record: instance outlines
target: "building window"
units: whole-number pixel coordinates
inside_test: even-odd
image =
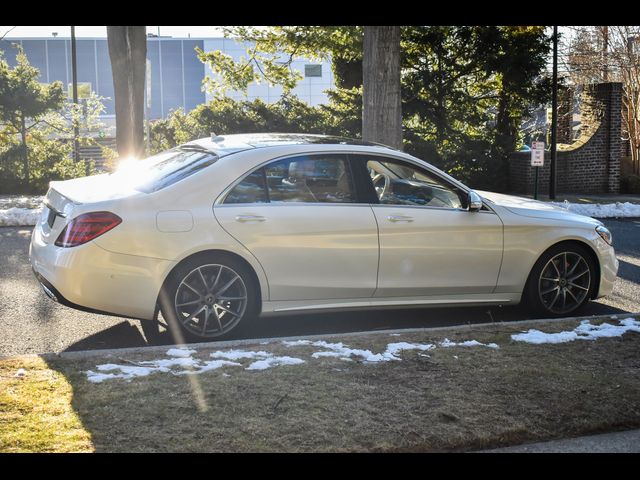
[[[322,77],[322,65],[320,64],[306,64],[305,67],[305,77]]]

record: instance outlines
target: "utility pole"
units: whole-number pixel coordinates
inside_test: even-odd
[[[558,79],[558,26],[553,26],[553,65],[552,88],[552,111],[551,134],[551,151],[550,174],[549,197],[550,201],[556,199],[556,177],[557,155],[557,121]]]
[[[77,64],[76,47],[75,26],[71,26],[71,45],[72,67],[72,95],[74,104],[77,106],[78,102],[77,79]],[[79,133],[79,129],[77,120],[74,117],[73,121],[74,125],[74,159],[76,163],[80,161],[79,143],[78,141]]]

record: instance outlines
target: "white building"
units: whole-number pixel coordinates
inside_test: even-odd
[[[252,45],[225,38],[181,38],[148,36],[147,41],[147,57],[151,65],[151,98],[150,119],[165,118],[171,111],[179,108],[186,112],[210,100],[213,96],[203,91],[203,81],[206,75],[213,76],[212,71],[199,60],[195,51],[196,47],[206,51],[219,50],[237,60],[247,56],[247,48]],[[39,69],[42,82],[60,81],[67,87],[71,82],[71,45],[70,38],[58,37],[6,38],[0,41],[0,49],[11,66],[16,65],[16,44],[21,45],[30,63]],[[104,119],[109,125],[115,114],[112,73],[106,37],[77,38],[77,63],[78,83],[104,97],[105,110]],[[315,106],[327,102],[328,98],[324,91],[333,88],[334,81],[329,62],[313,62],[300,57],[293,60],[292,68],[300,72],[303,77],[293,92],[303,101]],[[226,92],[230,97],[238,100],[259,98],[268,103],[276,102],[282,94],[282,87],[272,87],[265,83],[251,84],[246,95],[240,92]]]

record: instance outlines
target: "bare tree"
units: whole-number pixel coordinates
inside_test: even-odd
[[[402,120],[400,74],[400,26],[364,26],[363,62],[363,127],[362,132],[363,140],[382,143],[398,149],[402,149]]]
[[[567,48],[566,65],[570,80],[575,84],[585,84],[606,81],[622,82],[623,88],[622,125],[624,139],[628,141],[634,174],[640,173],[640,26],[588,26],[586,27],[573,27],[574,35]]]
[[[116,140],[119,157],[142,157],[144,153],[144,94],[146,59],[146,26],[107,26],[108,44],[113,76],[116,114]]]

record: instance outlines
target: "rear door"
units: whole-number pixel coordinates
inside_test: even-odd
[[[268,278],[271,300],[317,300],[372,297],[376,287],[378,262],[378,234],[376,220],[369,203],[359,203],[353,175],[346,154],[308,154],[275,160],[243,178],[214,207],[215,216],[223,228],[250,251],[260,262]]]

